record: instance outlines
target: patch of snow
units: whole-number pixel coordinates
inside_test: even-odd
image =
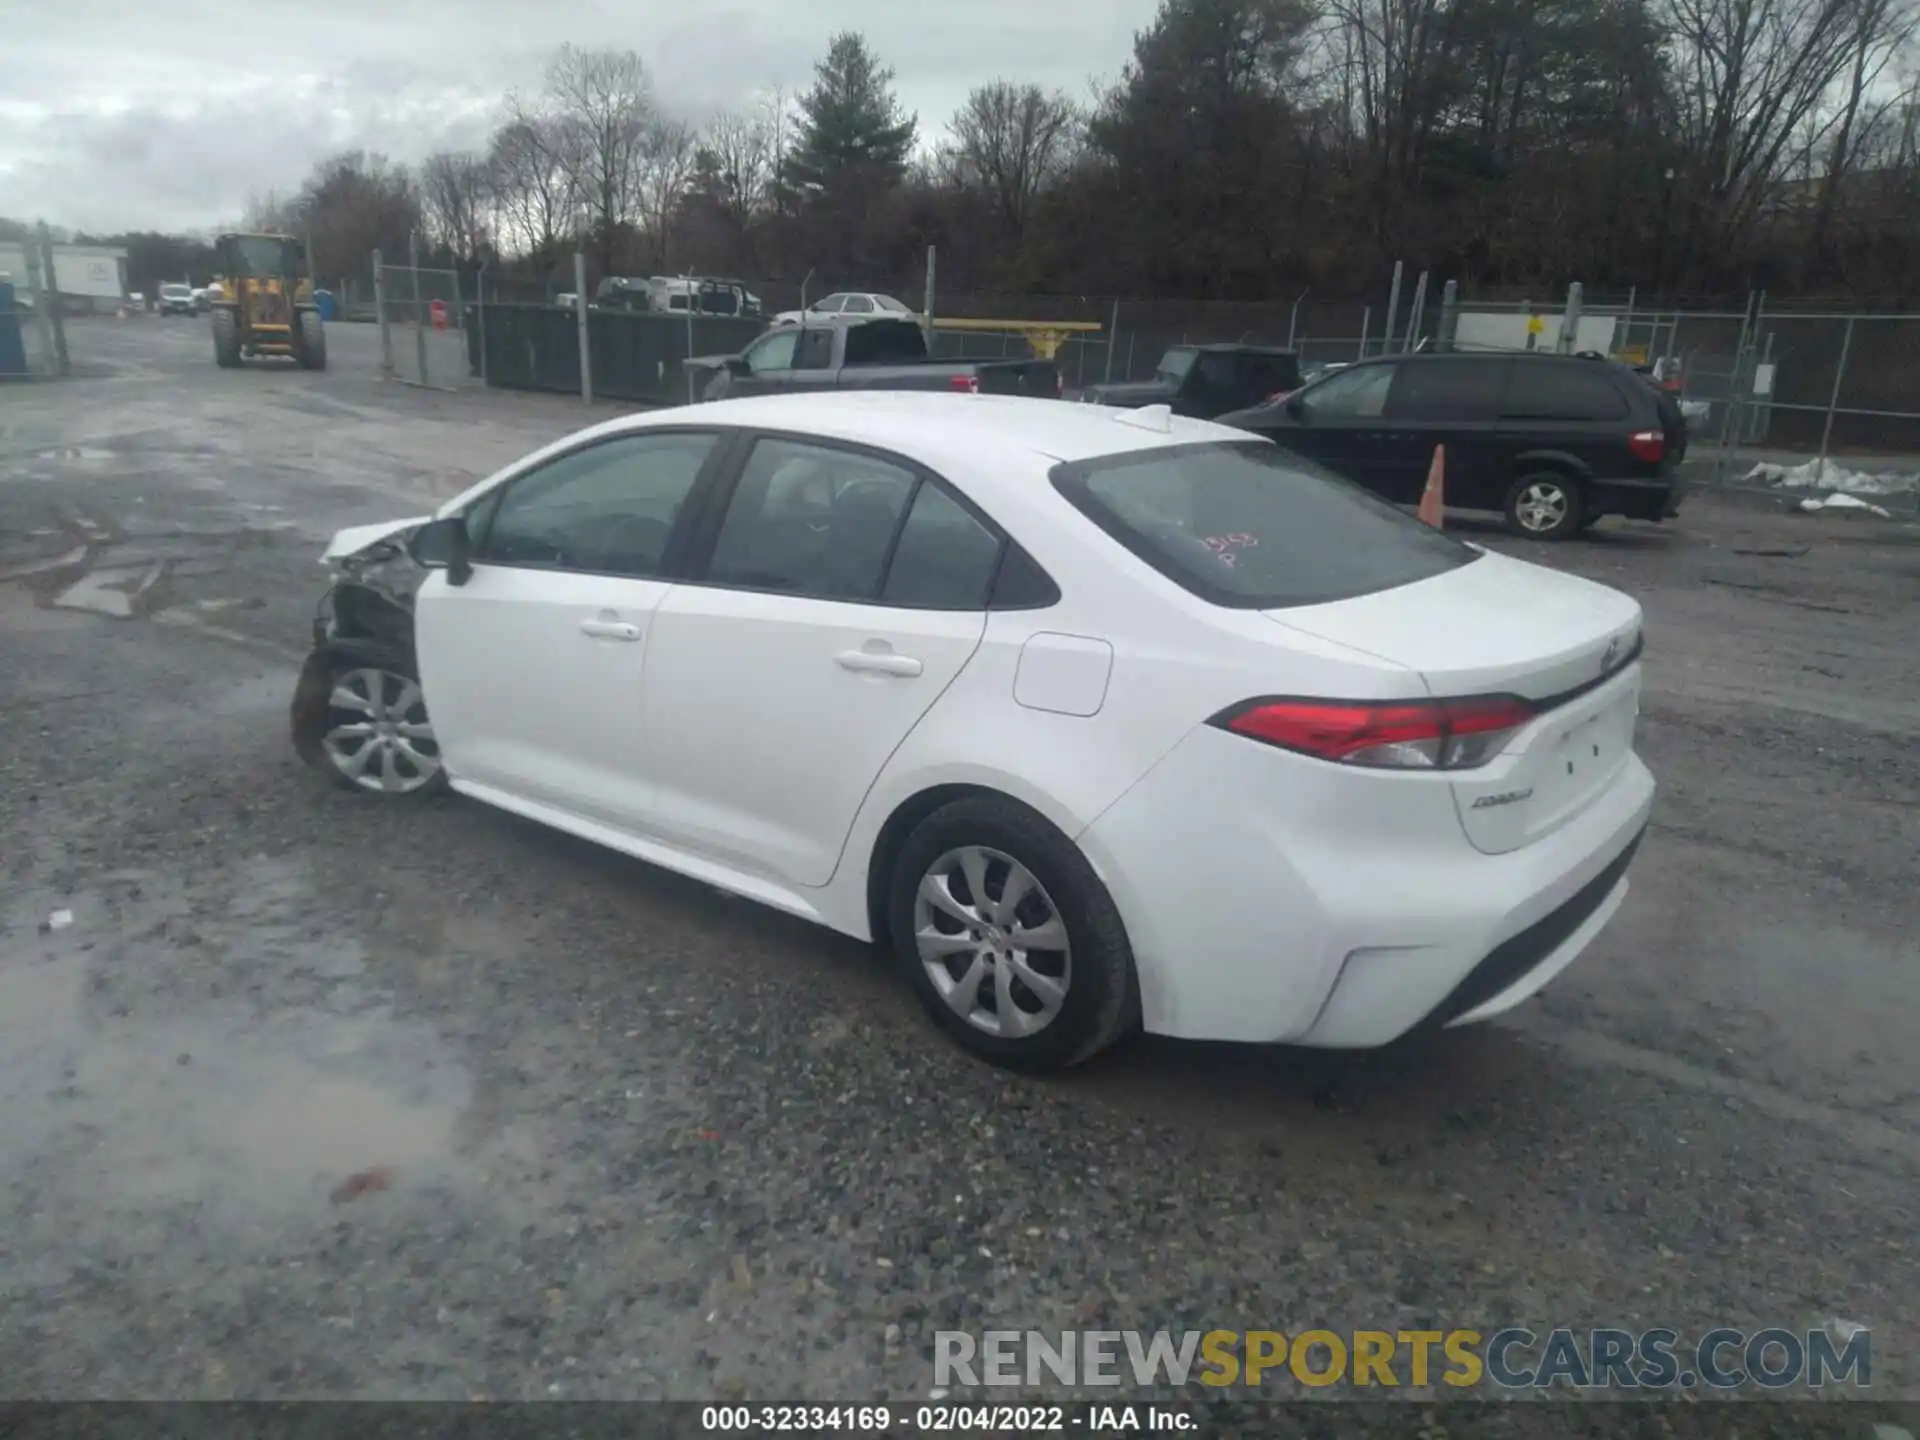
[[[1896,471],[1870,472],[1848,470],[1832,459],[1816,459],[1792,466],[1766,463],[1757,464],[1742,478],[1789,488],[1829,490],[1852,495],[1888,495],[1920,492],[1920,473]]]
[[[1802,500],[1796,508],[1804,512],[1814,513],[1829,510],[1855,510],[1868,512],[1879,518],[1892,519],[1890,512],[1878,506],[1846,493],[1837,492],[1824,497],[1810,497]]]

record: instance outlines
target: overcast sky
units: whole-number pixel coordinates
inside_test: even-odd
[[[482,144],[506,91],[535,88],[547,57],[560,43],[636,49],[651,68],[662,105],[693,120],[775,89],[804,89],[831,32],[858,28],[897,75],[897,93],[928,136],[938,132],[972,85],[1001,76],[1032,79],[1082,98],[1091,80],[1116,75],[1155,0],[736,0],[665,4],[592,0],[177,0],[157,5],[114,0],[32,0],[9,10],[0,96],[0,216],[94,231],[207,229],[239,220],[250,194],[296,189],[316,160],[341,148],[367,148],[410,163],[438,149]]]

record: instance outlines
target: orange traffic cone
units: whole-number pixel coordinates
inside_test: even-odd
[[[1418,519],[1435,528],[1444,528],[1444,446],[1437,445],[1435,450],[1423,493],[1418,506]]]

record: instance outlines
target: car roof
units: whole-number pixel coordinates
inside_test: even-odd
[[[1498,360],[1523,359],[1537,363],[1559,363],[1592,366],[1597,360],[1618,365],[1608,357],[1587,354],[1495,349],[1471,351],[1434,351],[1374,356],[1362,361],[1349,362],[1349,368],[1386,363],[1414,363],[1427,364],[1457,362],[1465,360]]]
[[[1146,428],[1137,422],[1142,412],[1049,399],[898,391],[849,391],[834,393],[749,397],[649,412],[599,426],[607,435],[667,426],[707,424],[777,430],[885,448],[943,473],[964,468],[972,476],[993,469],[977,463],[984,452],[1029,457],[1050,464],[1208,441],[1248,442],[1250,434],[1206,421],[1169,416],[1166,430]]]

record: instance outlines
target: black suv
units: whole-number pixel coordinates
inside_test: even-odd
[[[1686,448],[1686,423],[1674,399],[1624,365],[1590,356],[1444,353],[1388,357],[1352,364],[1283,399],[1222,416],[1220,422],[1260,434],[1393,502],[1413,505],[1420,499],[1436,446],[1444,446],[1445,500],[1450,507],[1501,511],[1516,534],[1557,539],[1584,529],[1608,513],[1655,521],[1677,514],[1682,491],[1678,470]]]

